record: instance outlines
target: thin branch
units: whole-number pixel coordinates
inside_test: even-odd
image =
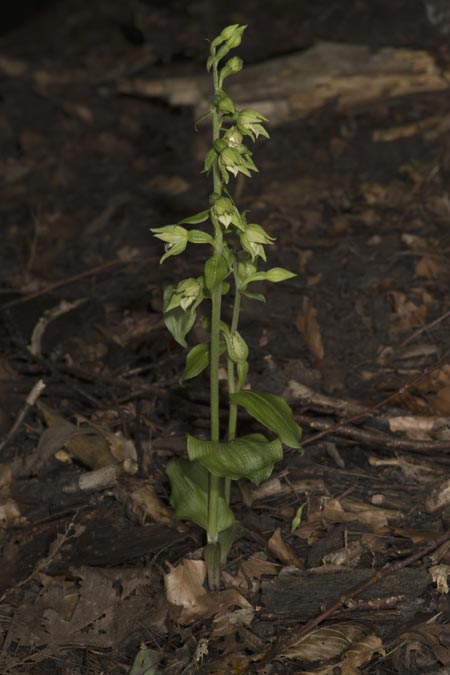
[[[328,427],[324,430],[306,439],[302,443],[302,447],[310,444],[342,428],[349,424],[373,415],[377,411],[391,402],[414,386],[420,381],[433,372],[450,363],[450,359],[446,357],[433,366],[427,369],[411,380],[403,385],[395,392],[373,406],[366,409],[362,412],[342,421]]]

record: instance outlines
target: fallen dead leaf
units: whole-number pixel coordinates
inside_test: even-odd
[[[274,533],[268,542],[268,547],[273,556],[285,564],[294,567],[302,567],[301,561],[291,547],[287,545],[282,536],[280,528],[276,528]]]
[[[164,575],[164,580],[167,600],[171,603],[192,611],[194,616],[198,608],[198,603],[200,598],[207,593],[204,583],[206,578],[206,566],[205,561],[185,559],[178,566],[174,567],[168,563],[170,569],[169,573]],[[185,619],[190,615],[189,612],[185,614]]]
[[[402,634],[400,637],[405,640],[414,640],[427,645],[431,648],[436,658],[440,661],[443,666],[450,666],[450,648],[447,646],[450,638],[450,627],[447,623],[446,625],[426,623],[422,623]]]
[[[323,360],[325,354],[319,325],[317,321],[317,311],[312,305],[308,297],[304,295],[302,312],[297,318],[295,322],[296,327],[303,336],[308,347],[315,359],[319,362]]]
[[[441,260],[437,258],[430,255],[426,255],[419,260],[416,264],[415,272],[417,277],[422,277],[428,279],[436,279],[442,277],[446,272],[446,268]]]
[[[442,594],[448,594],[449,590],[448,583],[448,577],[450,574],[450,565],[442,564],[431,566],[428,570],[432,578],[434,583],[436,583],[437,590]]]
[[[371,629],[362,624],[354,623],[341,623],[328,626],[323,626],[316,629],[301,637],[286,649],[282,651],[282,657],[292,659],[300,659],[311,662],[324,661],[340,656],[355,643],[357,643],[371,633]]]

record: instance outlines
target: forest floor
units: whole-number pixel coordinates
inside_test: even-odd
[[[0,39],[0,450],[0,673],[60,675],[299,673],[449,673],[450,625],[447,578],[450,573],[450,132],[450,54],[445,24],[417,0],[333,1],[136,2],[71,0],[54,4]],[[243,529],[223,570],[220,592],[205,590],[201,530],[173,518],[165,469],[169,460],[186,455],[185,435],[208,430],[208,385],[206,375],[180,386],[185,354],[164,328],[161,296],[166,285],[202,272],[198,249],[159,266],[163,246],[148,231],[206,208],[211,181],[200,172],[210,141],[208,123],[194,127],[201,102],[192,93],[203,75],[209,39],[230,23],[249,24],[239,52],[249,70],[247,100],[274,108],[271,138],[255,144],[256,178],[236,181],[237,200],[277,240],[268,252],[271,265],[292,269],[297,277],[265,289],[267,301],[244,303],[241,330],[250,345],[250,386],[285,396],[303,430],[304,454],[288,450],[269,480],[257,487],[243,481],[233,487],[232,506]],[[353,61],[340,79],[340,63],[321,62],[321,77],[335,93],[315,103],[319,85],[295,98],[302,85],[282,64],[312,53],[329,53],[329,43],[364,48],[370,73]],[[283,117],[283,100],[264,93],[266,67],[285,96],[290,113]],[[160,87],[159,95],[144,92],[143,79]],[[406,70],[390,73],[389,66],[401,60]],[[242,415],[240,427],[252,431],[252,422]]]

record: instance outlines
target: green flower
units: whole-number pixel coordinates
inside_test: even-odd
[[[250,254],[252,260],[259,256],[264,260],[266,260],[266,254],[263,245],[272,244],[275,240],[274,238],[267,234],[261,226],[256,224],[248,224],[243,232],[239,233],[241,244],[244,250]]]
[[[235,148],[240,148],[242,145],[242,141],[243,137],[241,133],[236,126],[231,126],[224,135],[223,138],[227,143],[228,147]]]
[[[165,252],[160,261],[161,264],[166,258],[182,253],[186,248],[188,241],[188,232],[184,227],[177,225],[170,225],[158,228],[150,228],[155,237],[165,242]]]
[[[245,135],[249,135],[254,140],[260,135],[269,138],[269,134],[261,124],[262,121],[269,121],[266,117],[255,110],[251,108],[246,108],[239,113],[238,118],[237,126],[240,132]]]
[[[203,298],[203,277],[196,278],[198,279],[189,278],[182,281],[175,287],[172,294],[164,308],[164,312],[166,313],[178,307],[185,311],[188,308],[195,303],[199,304]]]
[[[240,229],[242,226],[239,211],[233,203],[232,200],[226,197],[219,197],[213,204],[212,209],[212,213],[223,226],[227,230],[231,223]]]

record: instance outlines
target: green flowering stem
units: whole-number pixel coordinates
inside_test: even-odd
[[[210,360],[210,407],[211,441],[220,441],[219,408],[219,369],[220,347],[220,329],[222,286],[221,282],[212,293]],[[207,543],[218,546],[218,506],[220,493],[223,489],[224,480],[211,474],[209,478]],[[211,589],[218,588],[220,581],[219,560],[221,556],[212,556],[208,569],[208,582]],[[215,105],[212,112],[213,130],[213,143],[220,137],[220,119],[218,110]],[[220,196],[222,192],[222,180],[217,165],[213,165],[213,175],[214,193]],[[220,254],[222,250],[222,231],[219,223],[213,218],[215,233],[216,251]],[[213,73],[214,93],[216,94],[219,87],[219,82],[217,62],[213,61]]]

